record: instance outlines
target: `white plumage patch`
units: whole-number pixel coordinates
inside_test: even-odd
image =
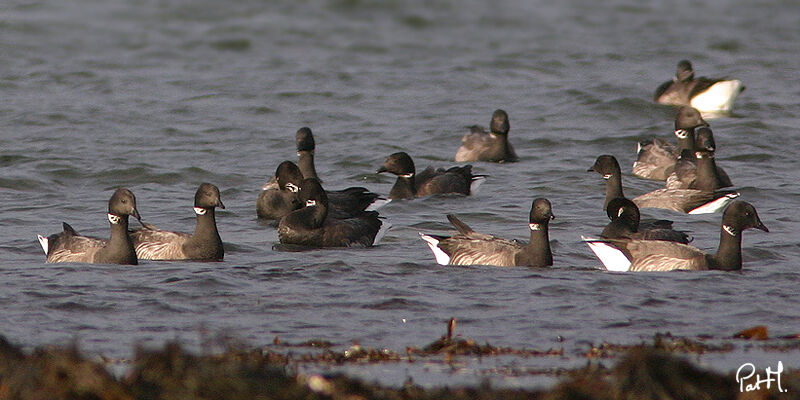
[[[305,206],[307,207],[316,206],[316,201],[312,199],[310,199],[306,201]]]
[[[40,235],[37,235],[38,239],[39,242],[45,254],[46,255],[47,255],[49,247],[49,239]]]
[[[122,217],[112,214],[108,213],[107,216],[111,224],[117,224],[120,222],[121,218]]]
[[[435,238],[420,232],[419,235],[426,243],[433,253],[436,259],[436,262],[441,265],[449,265],[450,261],[450,256],[445,253],[442,249],[438,247],[439,240]]]
[[[582,240],[587,243],[587,244],[597,257],[603,264],[608,271],[625,272],[630,270],[631,262],[620,250],[608,243],[600,241],[602,239],[597,239],[581,236]]]
[[[392,225],[389,221],[385,219],[381,219],[381,226],[374,239],[372,245],[377,245],[392,226]]]
[[[366,211],[376,211],[392,201],[389,199],[378,198],[372,202],[365,210]]]
[[[729,112],[732,108],[734,101],[742,89],[742,83],[738,80],[728,80],[715,83],[705,91],[692,98],[690,102],[691,106],[702,112]]]
[[[478,191],[482,184],[486,181],[486,177],[480,176],[478,177],[474,177],[470,185],[470,193],[471,195],[475,195]]]
[[[194,211],[197,215],[204,215],[207,213],[207,209],[200,207],[193,207]]]
[[[738,193],[732,193],[721,197],[715,200],[705,204],[690,211],[687,213],[693,215],[697,214],[701,214],[714,213],[722,210],[734,199],[741,195]]]

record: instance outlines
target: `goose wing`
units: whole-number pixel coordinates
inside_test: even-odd
[[[372,246],[379,231],[383,223],[378,217],[378,213],[374,211],[365,212],[355,217],[345,219],[327,218],[321,229],[323,230],[322,239],[322,245],[325,247],[335,247]]]
[[[700,77],[694,80],[694,85],[689,93],[689,99],[693,98],[699,94],[704,92],[717,83],[725,80],[726,79],[721,79],[702,77]]]
[[[672,85],[674,81],[673,80],[669,80],[669,81],[664,82],[660,85],[657,88],[654,94],[653,100],[659,103],[663,103],[660,99],[662,95],[664,95],[667,90]]]
[[[475,125],[470,128],[470,132],[466,134],[462,137],[462,144],[458,149],[455,158],[455,162],[471,161],[475,161],[483,150],[491,145],[492,140],[490,136],[482,126]]]
[[[625,245],[628,252],[630,253],[632,262],[630,269],[632,271],[660,271],[683,270],[708,270],[705,253],[694,247],[680,243],[657,240],[631,240]]]
[[[342,218],[354,216],[362,212],[374,202],[379,196],[363,187],[350,187],[345,189],[334,191],[326,191],[329,201],[330,211],[336,218]]]
[[[132,231],[130,234],[138,258],[152,260],[177,260],[186,258],[182,248],[183,244],[192,236],[187,233],[177,232],[155,229],[152,226]]]
[[[657,138],[649,143],[638,143],[637,160],[633,163],[632,173],[637,176],[648,179],[661,180],[665,180],[677,160],[676,149],[673,145]]]
[[[92,262],[95,253],[104,246],[106,245],[107,241],[102,239],[79,235],[70,225],[63,223],[64,230],[61,233],[52,235],[48,238],[48,246],[47,263],[64,262]]]
[[[440,241],[438,246],[450,255],[450,265],[481,265],[504,266],[515,266],[515,255],[521,251],[523,246],[520,242],[498,238],[493,236],[472,232],[468,234],[460,234]]]
[[[634,198],[633,200],[636,205],[641,208],[661,208],[683,213],[690,213],[694,214],[705,213],[711,213],[719,211],[729,202],[740,195],[733,191],[724,191],[710,192],[694,189],[659,189]]]
[[[451,193],[469,195],[472,178],[471,169],[471,165],[460,167],[453,167],[447,170],[439,169],[428,174],[422,175],[418,175],[416,183],[417,187],[417,195],[421,196],[433,194],[438,194]],[[425,173],[428,169],[422,172]]]

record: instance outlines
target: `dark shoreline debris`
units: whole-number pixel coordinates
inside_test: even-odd
[[[592,347],[585,355],[588,363],[582,368],[532,371],[560,377],[560,382],[548,390],[495,388],[487,383],[462,388],[423,388],[410,381],[399,388],[369,383],[337,373],[320,375],[297,373],[297,365],[301,363],[325,364],[406,362],[441,357],[448,363],[455,357],[493,356],[510,354],[523,357],[563,355],[563,349],[543,351],[505,348],[479,344],[455,335],[455,319],[448,323],[448,333],[427,346],[407,349],[404,355],[385,349],[363,348],[356,344],[342,351],[334,351],[335,344],[319,340],[311,340],[298,344],[284,343],[276,338],[270,346],[252,349],[242,349],[231,346],[217,354],[192,355],[176,343],[169,343],[159,350],[137,349],[127,374],[118,378],[113,377],[98,359],[90,360],[82,356],[75,345],[64,347],[47,346],[38,348],[27,354],[0,336],[0,399],[85,399],[114,400],[137,399],[345,399],[350,400],[371,399],[402,400],[429,399],[598,399],[734,399],[743,400],[800,398],[800,371],[789,365],[782,375],[783,394],[766,388],[742,393],[733,373],[723,374],[705,370],[675,354],[681,355],[731,351],[731,344],[712,345],[668,334],[657,334],[652,342],[633,345],[616,345],[605,343]],[[619,357],[611,369],[595,360]],[[313,349],[316,353],[295,355],[291,353],[300,347]],[[796,351],[799,341],[793,340],[780,346]],[[279,352],[267,347],[284,348],[288,353]]]

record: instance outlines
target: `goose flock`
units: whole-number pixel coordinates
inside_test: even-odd
[[[580,237],[608,271],[737,270],[742,268],[742,232],[750,227],[768,232],[752,204],[740,200],[727,173],[715,161],[716,144],[709,123],[703,119],[703,114],[729,113],[737,96],[744,88],[739,80],[695,78],[691,63],[683,59],[678,64],[675,77],[659,86],[653,98],[655,102],[679,107],[675,119],[676,146],[660,138],[639,145],[631,173],[639,178],[666,182],[664,187],[629,199],[623,194],[621,167],[614,155],[600,155],[588,170],[600,174],[606,185],[603,207],[611,221],[597,237]],[[391,201],[410,201],[418,197],[446,194],[469,196],[486,180],[486,176],[473,173],[471,164],[438,169],[430,166],[418,173],[410,155],[402,151],[389,155],[376,172],[396,175],[396,181],[386,198],[363,187],[326,190],[314,166],[315,141],[310,127],[302,127],[296,133],[297,163],[286,160],[278,165],[274,175],[262,188],[255,203],[257,218],[274,221],[281,244],[306,248],[370,246],[377,244],[391,225],[377,210]],[[48,263],[63,262],[137,264],[139,259],[168,260],[223,261],[224,247],[216,226],[215,208],[224,208],[218,187],[209,183],[202,183],[195,194],[193,209],[197,217],[194,233],[165,231],[141,220],[134,194],[127,188],[116,189],[108,203],[110,236],[107,240],[83,236],[65,222],[61,233],[38,237]],[[530,241],[526,243],[477,232],[453,214],[446,216],[457,232],[450,235],[418,233],[438,264],[547,267],[553,265],[549,236],[549,224],[555,217],[550,200],[540,197],[532,201],[528,222]],[[497,109],[492,116],[488,131],[479,126],[472,126],[454,155],[455,162],[514,162],[520,160],[508,139],[510,127],[508,113]],[[692,237],[685,232],[673,229],[673,222],[665,220],[641,220],[640,209],[659,208],[685,214],[722,213],[719,249],[711,255],[689,245]],[[131,229],[128,222],[131,215],[141,223],[141,228]]]

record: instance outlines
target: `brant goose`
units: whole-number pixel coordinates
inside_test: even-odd
[[[717,254],[708,254],[694,247],[679,243],[657,240],[601,239],[582,238],[604,265],[607,270],[614,271],[660,271],[683,270],[741,270],[742,266],[741,248],[742,244],[742,232],[750,227],[769,232],[759,218],[755,208],[747,202],[735,201],[725,211],[722,218],[720,240]]]
[[[486,132],[482,127],[475,125],[471,127],[471,132],[462,137],[462,144],[457,151],[455,158],[456,162],[488,161],[491,162],[509,162],[518,161],[518,158],[512,146],[508,141],[508,132],[510,127],[507,113],[503,110],[499,109],[493,112],[490,128],[490,132]]]
[[[364,211],[357,215],[343,219],[329,217],[329,204],[327,195],[317,179],[310,178],[303,180],[298,196],[299,200],[305,206],[288,214],[280,220],[278,227],[278,235],[281,243],[313,247],[337,247],[370,246],[377,244],[391,225],[384,219],[380,219],[377,211]]]
[[[256,203],[256,209],[258,217],[264,219],[279,219],[289,213],[303,206],[297,199],[297,193],[303,178],[301,170],[296,164],[290,161],[283,161],[276,171],[276,185],[264,190],[260,193]],[[366,210],[370,211],[376,210],[390,201],[362,187],[351,187],[336,191],[326,191],[330,204],[330,213],[337,218],[344,218],[357,215]]]
[[[194,211],[197,216],[194,234],[161,230],[152,225],[143,223],[144,228],[129,232],[138,258],[152,260],[193,260],[222,261],[224,256],[224,247],[216,227],[215,212],[216,207],[225,208],[220,199],[220,193],[218,187],[209,183],[202,183],[196,191],[194,202]]]
[[[690,236],[683,232],[677,231],[672,229],[672,221],[662,220],[640,221],[640,215],[639,208],[631,200],[621,197],[610,201],[607,208],[607,214],[611,222],[605,227],[600,236],[607,239],[618,239],[622,238],[646,240],[661,240],[672,241],[687,244],[691,241]]]
[[[642,178],[663,181],[669,176],[680,153],[684,149],[694,150],[695,142],[695,129],[702,126],[708,126],[707,122],[702,118],[700,112],[690,107],[681,107],[675,118],[675,128],[674,133],[678,140],[678,147],[656,138],[651,143],[639,142],[637,146],[637,159],[633,165],[632,171],[634,175]]]
[[[406,152],[398,152],[389,156],[376,173],[388,172],[397,175],[397,179],[389,194],[389,199],[410,199],[435,194],[446,194],[450,193],[468,195],[476,193],[477,189],[485,180],[485,176],[472,174],[470,165],[452,167],[446,170],[441,168],[435,170],[431,165],[420,173],[416,174],[414,162]]]
[[[739,197],[739,193],[732,191],[717,191],[707,188],[697,189],[658,189],[634,198],[633,202],[640,208],[661,208],[683,213],[694,214],[713,213],[721,210],[735,198]],[[620,168],[616,158],[610,155],[600,155],[589,171],[598,172],[606,181],[606,195],[603,209],[606,209],[610,201],[619,197],[623,197]]]
[[[355,215],[365,210],[377,210],[390,201],[362,187],[350,187],[345,189],[327,192],[328,197],[331,204],[331,212],[338,217],[350,216]],[[303,127],[296,132],[296,144],[299,169],[301,173],[301,178],[314,178],[322,181],[317,174],[314,162],[315,142],[311,128]],[[274,189],[278,188],[276,177],[272,177],[262,188],[262,190]],[[282,213],[279,217],[269,219],[276,219],[286,214]]]
[[[712,79],[703,77],[695,78],[691,62],[687,60],[681,60],[677,66],[676,76],[671,80],[663,83],[655,90],[654,101],[661,104],[676,105],[680,106],[689,105],[703,112],[714,113],[728,113],[732,108],[735,98],[745,89],[740,80],[731,79]]]
[[[520,266],[544,267],[553,265],[548,233],[549,220],[554,219],[550,202],[544,198],[538,198],[533,201],[529,217],[530,242],[526,245],[515,240],[508,240],[476,232],[451,214],[446,216],[459,233],[451,237],[431,235],[420,233],[421,237],[433,252],[437,262],[442,265],[488,265],[504,267]]]
[[[257,217],[264,219],[279,219],[301,206],[297,196],[303,177],[301,172],[297,165],[290,161],[284,161],[277,168],[274,176],[276,179],[276,185],[264,189],[260,192],[256,202]]]
[[[109,264],[138,264],[133,244],[128,233],[128,215],[141,219],[136,207],[136,202],[134,194],[126,188],[120,188],[115,191],[108,203],[108,219],[110,223],[110,239],[106,240],[79,235],[69,224],[63,222],[63,232],[45,237],[38,235],[38,239],[47,257],[46,261],[49,263],[66,262],[100,263]]]
[[[715,151],[715,144],[711,128],[701,127],[696,131],[695,152],[684,149],[676,162],[672,173],[667,177],[666,188],[673,189],[683,189],[688,188],[695,189],[703,187],[713,187],[713,190],[732,186],[732,182],[726,172],[720,167],[716,165],[714,157]],[[711,180],[710,184],[703,180]],[[703,176],[698,180],[699,175]]]

